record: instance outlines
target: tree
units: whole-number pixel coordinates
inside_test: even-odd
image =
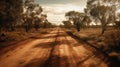
[[[71,22],[68,20],[69,21],[65,21],[61,22],[64,24],[64,27],[69,29],[73,26]]]
[[[92,21],[90,16],[85,15],[83,20],[84,24],[82,25],[86,25],[84,26],[89,27],[91,22]]]
[[[37,17],[35,17],[34,20],[34,27],[37,32],[40,26],[41,19]]]
[[[78,32],[79,32],[81,27],[82,27],[83,24],[82,21],[85,15],[86,14],[74,11],[70,11],[66,13],[65,16],[71,21],[73,21],[73,23]]]
[[[46,14],[42,14],[41,16],[42,26],[43,28],[47,28],[48,24],[49,23],[47,19],[47,15]]]
[[[0,32],[4,26],[5,27],[4,23],[6,18],[6,14],[5,10],[6,4],[5,0],[0,0]]]
[[[25,12],[23,14],[23,19],[25,26],[26,31],[27,33],[30,29],[30,28],[34,27],[37,31],[38,30],[40,22],[41,22],[41,20],[40,16],[42,12],[43,11],[41,6],[35,3],[34,0],[25,0],[24,4],[24,8]]]
[[[115,27],[116,29],[120,29],[120,21],[115,21]]]
[[[109,7],[103,6],[98,6],[94,8],[93,8],[90,13],[92,16],[97,17],[97,20],[98,18],[101,22],[102,27],[102,31],[101,34],[103,34],[106,29],[107,24],[109,23],[109,17],[110,17],[109,13],[110,15],[109,10],[110,12]]]
[[[104,0],[101,1],[97,0],[90,0],[92,1],[88,1],[87,4],[87,9],[88,9],[87,13],[92,16],[96,19],[98,19],[100,21],[102,30],[101,35],[104,34],[104,33],[106,29],[108,24],[113,23],[115,20],[115,13],[116,9],[115,5],[111,5],[110,3],[110,6],[107,0],[106,1]],[[95,3],[94,4],[94,2],[95,2]]]
[[[12,32],[14,30],[15,26],[17,23],[16,23],[20,18],[23,10],[22,5],[23,1],[21,0],[3,0],[1,1],[0,2],[0,6],[1,4],[0,9],[0,19],[1,23],[0,21],[0,27],[6,29],[4,28],[8,29],[9,28]]]

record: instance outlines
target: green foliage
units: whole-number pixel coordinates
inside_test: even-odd
[[[0,21],[1,21],[0,24],[0,28],[3,29],[9,30],[10,28],[10,30],[14,30],[14,28],[16,24],[17,20],[19,20],[21,18],[21,14],[23,10],[22,5],[22,0],[4,0],[0,1],[0,18],[1,16]],[[7,29],[8,27],[9,29]]]
[[[86,15],[85,17],[84,15],[83,24],[81,25],[88,27],[89,27],[91,22],[92,22],[91,17]]]
[[[96,19],[100,21],[102,30],[101,34],[103,34],[106,29],[108,24],[113,23],[115,20],[115,18],[116,7],[115,2],[114,4],[113,0],[101,0],[103,1],[95,0],[90,0],[92,1],[88,1],[87,4],[87,8],[85,12],[90,15],[94,17]],[[110,4],[111,1],[112,4]]]
[[[64,25],[64,27],[69,29],[73,27],[72,23],[69,21],[64,21],[62,22]]]
[[[83,22],[82,21],[85,15],[86,14],[82,13],[74,11],[70,11],[65,14],[65,15],[71,22],[72,20],[75,27],[78,32],[81,30],[79,29],[83,27]]]
[[[105,39],[106,37],[105,42],[105,43],[109,45],[109,48],[115,51],[117,50],[118,52],[120,49],[120,33],[119,35],[120,31],[118,30],[111,31],[113,30],[110,31],[106,33],[108,34],[105,34]]]
[[[115,27],[116,29],[120,29],[120,21],[115,21]]]
[[[23,14],[23,19],[26,31],[26,32],[29,31],[33,26],[37,31],[40,26],[41,18],[39,16],[41,15],[42,11],[43,11],[41,5],[40,7],[38,3],[37,5],[34,1],[35,0],[25,0],[24,5],[24,9],[26,10]]]

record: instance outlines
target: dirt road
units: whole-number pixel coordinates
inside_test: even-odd
[[[108,66],[105,60],[104,61],[104,56],[97,51],[93,48],[89,46],[86,46],[86,43],[82,42],[81,43],[77,41],[70,36],[64,31],[63,30],[58,28],[59,29],[54,30],[47,34],[34,37],[30,40],[23,42],[18,43],[19,45],[19,46],[14,48],[14,50],[10,50],[2,55],[0,57],[0,67],[108,67]]]

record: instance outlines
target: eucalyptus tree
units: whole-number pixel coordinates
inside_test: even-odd
[[[100,20],[102,26],[100,27],[102,27],[102,31],[101,33],[102,35],[105,31],[108,23],[109,24],[111,20],[112,22],[113,17],[112,19],[111,11],[110,7],[104,6],[98,6],[94,8],[93,8],[90,13],[90,14]]]
[[[86,14],[74,11],[70,11],[65,14],[66,18],[67,18],[71,21],[73,21],[73,24],[78,32],[80,31],[80,30],[83,26],[83,22],[82,21],[85,15]]]
[[[62,21],[62,22],[64,25],[64,27],[69,29],[73,27],[72,23],[70,22],[72,21],[67,20],[69,21]]]
[[[119,2],[116,0],[88,0],[87,4],[86,13],[89,15],[93,16],[94,18],[99,20],[100,21],[102,30],[101,35],[104,34],[104,33],[106,29],[108,24],[115,22],[116,18],[114,17],[117,15],[115,15],[117,7],[118,4],[115,4]]]
[[[116,29],[120,29],[120,13],[117,13],[117,19],[114,24],[115,28]]]
[[[23,20],[25,25],[26,32],[30,30],[31,27],[33,27],[37,30],[39,28],[40,18],[42,11],[43,11],[41,6],[40,5],[35,3],[34,0],[25,0],[24,5],[24,9],[23,16],[26,16],[22,18],[25,20]]]
[[[5,0],[0,0],[0,33],[2,31],[3,27],[5,28],[4,22],[5,22],[7,16],[5,15],[8,13],[4,12],[7,10],[5,10],[6,6],[6,4]]]
[[[85,26],[85,27],[89,27],[91,22],[92,22],[92,20],[90,16],[86,15],[85,14],[83,21],[83,22]]]
[[[0,27],[3,27],[7,29],[8,31],[8,27],[12,32],[14,30],[15,26],[17,23],[16,22],[21,18],[22,10],[23,10],[22,5],[23,1],[21,0],[1,0],[0,3]]]
[[[52,26],[52,24],[48,21],[47,16],[47,14],[41,14],[41,20],[43,29],[44,28],[48,28]]]

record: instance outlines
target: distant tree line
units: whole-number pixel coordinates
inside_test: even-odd
[[[82,28],[89,27],[89,23],[91,22],[90,16],[89,18],[85,13],[74,11],[70,11],[66,13],[65,16],[67,19],[67,21],[63,21],[64,26],[68,28],[73,27],[79,32]]]
[[[65,17],[67,17],[68,21],[71,21],[74,23],[72,24],[77,31],[79,32],[81,28],[88,27],[89,27],[91,22],[92,22],[93,20],[94,24],[98,25],[98,23],[101,27],[102,31],[101,30],[101,35],[104,34],[104,33],[109,25],[111,24],[113,26],[118,29],[120,29],[120,13],[116,12],[119,10],[120,6],[120,0],[87,0],[87,5],[85,9],[84,8],[84,13],[74,11],[70,11],[65,14]],[[66,23],[64,21],[63,23],[66,27],[66,24],[67,24],[68,27],[68,24]],[[69,22],[70,24],[71,27],[71,23]]]
[[[42,14],[43,10],[41,6],[38,4],[33,1],[35,0],[23,0],[25,1],[21,0],[1,0],[0,3],[0,31],[6,30],[7,31],[13,31],[18,27],[20,27],[24,28],[27,33],[30,29],[34,28],[36,31],[40,28],[44,28],[53,27],[54,25],[47,20],[47,14]]]
[[[17,21],[19,21],[21,17],[23,9],[22,6],[22,2],[23,4],[22,0],[0,0],[0,30],[5,29],[13,31]]]
[[[118,25],[114,22],[119,21],[120,18],[119,18],[118,18],[118,14],[116,12],[120,7],[120,1],[118,0],[88,0],[87,3],[87,8],[85,10],[86,13],[95,19],[99,21],[96,21],[96,23],[100,23],[101,25],[102,30],[101,34],[105,34],[103,33],[105,32],[108,25],[111,24],[116,26]],[[119,19],[118,20],[116,19]]]

